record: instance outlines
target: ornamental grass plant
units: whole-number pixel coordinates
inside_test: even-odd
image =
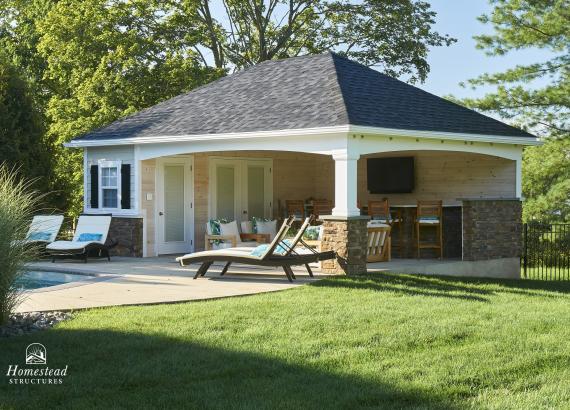
[[[15,287],[15,281],[24,273],[26,264],[36,256],[38,251],[37,247],[31,246],[24,241],[32,216],[43,197],[31,188],[31,181],[27,181],[19,177],[17,170],[10,168],[4,164],[0,164],[0,325],[7,322],[10,314],[18,304],[22,296],[22,292]]]

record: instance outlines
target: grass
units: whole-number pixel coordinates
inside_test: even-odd
[[[558,267],[529,267],[526,274],[528,279],[549,280],[570,280],[570,267],[566,268]],[[521,277],[524,277],[524,271],[521,267]]]
[[[477,280],[378,274],[357,278],[340,277],[281,292],[253,296],[183,304],[99,309],[77,313],[74,319],[44,333],[0,340],[0,408],[48,408],[63,407],[86,408],[331,408],[490,408],[505,409],[570,407],[570,282],[506,281]],[[49,367],[69,366],[68,375],[61,386],[9,386],[5,373],[9,364],[23,365],[25,348],[32,341],[46,345]]]

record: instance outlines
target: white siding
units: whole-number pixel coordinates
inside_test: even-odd
[[[86,209],[90,209],[91,191],[91,178],[90,173],[91,165],[98,165],[98,160],[120,161],[124,164],[131,164],[130,170],[131,174],[130,183],[131,208],[133,208],[135,204],[135,186],[136,180],[135,176],[134,155],[134,150],[133,146],[119,146],[117,147],[101,147],[87,148],[85,152],[87,156],[87,168],[83,171],[87,174],[84,199]]]

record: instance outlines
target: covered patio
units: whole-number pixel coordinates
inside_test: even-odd
[[[233,219],[239,222],[255,217],[281,220],[286,214],[285,201],[302,200],[310,211],[312,200],[327,199],[334,205],[329,215],[319,215],[323,225],[322,250],[335,250],[338,259],[322,263],[322,272],[355,274],[366,272],[368,202],[387,198],[391,207],[402,215],[402,222],[391,234],[400,247],[391,253],[394,258],[409,259],[416,256],[413,234],[417,201],[434,200],[442,201],[443,259],[462,263],[460,271],[470,275],[487,276],[497,270],[497,276],[519,276],[521,170],[523,146],[538,143],[533,136],[332,54],[266,63],[220,80],[72,141],[68,146],[84,148],[85,165],[85,213],[113,213],[111,236],[119,240],[118,254],[146,257],[203,250],[206,225],[213,218]],[[370,158],[412,158],[414,189],[379,194],[370,189],[367,169]],[[120,184],[108,187],[101,186],[100,169],[111,167],[121,171]],[[104,195],[117,191],[115,208],[104,206]]]

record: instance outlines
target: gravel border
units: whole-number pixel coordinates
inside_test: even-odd
[[[51,312],[39,312],[15,313],[11,315],[6,325],[0,327],[0,338],[5,337],[18,336],[26,334],[34,333],[39,331],[48,329],[54,326],[58,323],[71,318],[71,314],[67,312],[57,311],[53,311]]]

